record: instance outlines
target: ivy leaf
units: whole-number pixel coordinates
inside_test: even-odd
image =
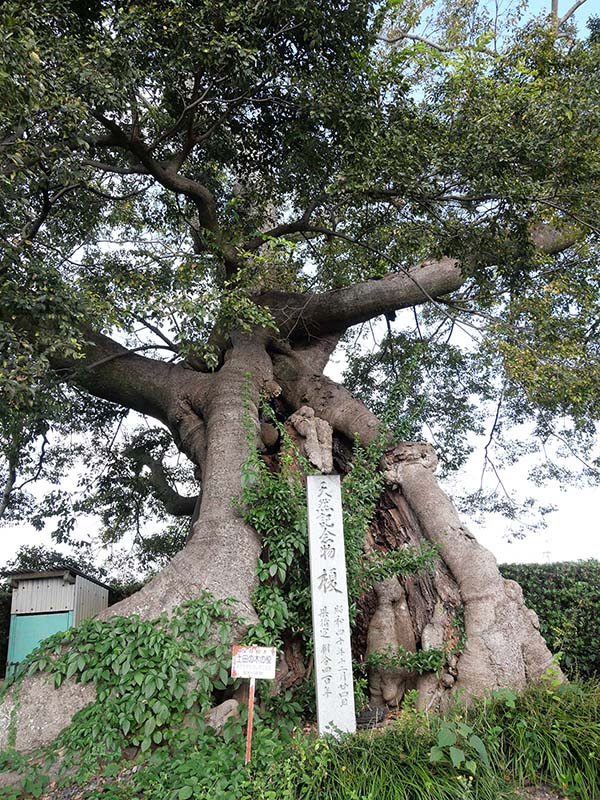
[[[154,717],[151,717],[146,720],[144,727],[144,732],[145,736],[149,737],[154,731],[156,726],[156,722]]]
[[[141,725],[144,719],[145,715],[145,710],[141,705],[137,705],[134,710],[134,714],[137,724]]]
[[[77,661],[73,660],[74,661],[71,661],[67,669],[66,675],[66,679],[70,679],[78,670],[78,665]]]

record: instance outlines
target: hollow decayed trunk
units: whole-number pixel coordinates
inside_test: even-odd
[[[536,616],[524,606],[519,585],[501,578],[494,557],[480,545],[459,521],[455,509],[434,478],[436,459],[432,447],[421,443],[400,445],[386,453],[384,468],[386,486],[365,546],[386,549],[427,540],[439,548],[440,557],[432,575],[387,579],[365,595],[361,604],[362,613],[353,638],[357,655],[401,646],[409,650],[443,648],[450,653],[443,674],[418,676],[402,671],[395,673],[373,670],[369,676],[372,703],[397,705],[408,688],[417,688],[421,708],[444,708],[457,688],[467,696],[502,686],[520,688],[539,677],[551,663],[551,656],[537,629]],[[202,397],[201,410],[190,397],[181,397],[168,418],[181,450],[190,456],[202,472],[202,499],[193,534],[185,547],[160,574],[136,594],[106,611],[103,616],[135,614],[151,619],[208,589],[217,599],[235,597],[237,612],[249,622],[257,620],[251,601],[261,544],[255,531],[243,521],[234,501],[240,494],[242,468],[248,453],[246,418],[254,425],[259,440],[259,398],[281,393],[281,402],[291,413],[306,405],[312,409],[308,417],[301,412],[294,423],[308,446],[305,454],[327,469],[328,426],[348,438],[357,431],[365,444],[377,434],[377,420],[344,389],[320,374],[328,354],[269,355],[263,341],[253,336],[236,337],[223,365]],[[48,687],[45,676],[33,676],[21,688],[16,729],[16,747],[24,750],[49,741],[69,722],[74,712],[93,699],[93,689],[66,682],[57,693]],[[289,680],[305,673],[296,643],[291,643],[285,660]],[[0,708],[0,747],[5,745],[14,700],[9,694]],[[50,692],[55,713],[51,725],[39,723],[42,694]],[[462,635],[456,620],[464,617],[464,648],[457,648]]]
[[[432,673],[419,676],[408,673],[372,672],[370,676],[371,699],[376,704],[398,704],[407,688],[418,689],[418,707],[424,710],[442,710],[452,704],[458,689],[464,699],[501,687],[520,689],[540,678],[553,664],[553,659],[539,631],[537,615],[525,606],[522,591],[517,583],[502,578],[493,555],[480,545],[460,521],[453,505],[433,475],[437,460],[432,447],[423,443],[401,444],[387,453],[385,472],[386,489],[380,502],[369,545],[387,548],[429,541],[438,547],[440,556],[432,574],[389,579],[375,587],[363,608],[363,629],[366,633],[366,652],[400,646],[410,650],[443,649],[448,654],[445,667],[439,676]]]

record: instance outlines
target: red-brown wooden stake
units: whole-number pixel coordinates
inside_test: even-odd
[[[245,765],[248,765],[250,760],[253,724],[254,698],[255,694],[255,677],[250,678],[249,691],[248,716],[247,729],[247,736],[245,760]]]

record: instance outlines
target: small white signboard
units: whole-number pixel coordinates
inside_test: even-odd
[[[276,666],[276,648],[272,647],[234,645],[232,649],[232,661],[231,676],[234,678],[251,678],[271,680],[275,678]]]
[[[233,645],[232,650],[232,658],[231,677],[236,678],[249,678],[247,734],[245,757],[245,766],[250,762],[253,724],[253,717],[255,693],[255,679],[262,679],[271,680],[275,678],[276,668],[276,647]]]
[[[308,476],[307,483],[309,527],[309,547],[317,702],[318,729],[320,734],[356,731],[351,653],[348,599],[342,514],[340,479],[337,475]]]

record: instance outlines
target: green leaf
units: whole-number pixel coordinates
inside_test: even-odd
[[[437,747],[432,747],[430,751],[429,761],[432,763],[437,763],[443,760],[444,756],[444,752],[441,748]]]
[[[462,749],[452,746],[449,748],[449,752],[452,763],[455,768],[459,766],[465,759],[465,754]]]
[[[450,728],[444,725],[440,730],[438,734],[438,747],[445,747],[453,745],[456,743],[457,739],[455,732]]]
[[[146,715],[146,712],[144,707],[140,705],[136,705],[134,712],[134,716],[138,725],[141,725]]]
[[[66,679],[70,679],[78,670],[78,665],[76,660],[72,660],[74,661],[71,661],[67,669],[66,675]]]
[[[144,727],[144,732],[145,736],[150,736],[156,728],[156,722],[154,718],[155,717],[151,717],[146,720]]]
[[[486,748],[484,743],[480,737],[474,734],[469,737],[469,744],[475,749],[481,760],[486,767],[490,768],[490,764]]]
[[[192,797],[193,793],[193,787],[189,786],[184,786],[179,789],[177,797],[178,797],[178,800],[188,800]]]

